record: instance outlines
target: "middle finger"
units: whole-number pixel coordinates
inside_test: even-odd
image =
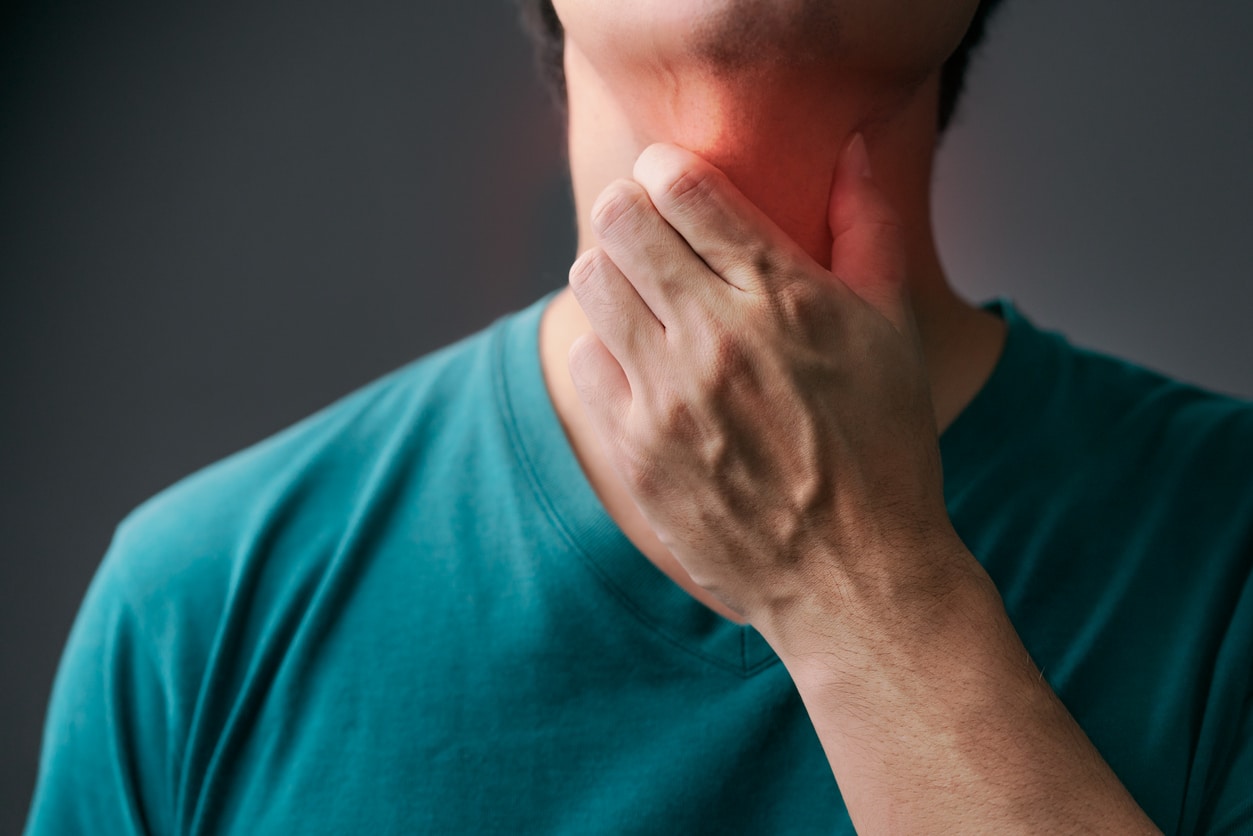
[[[612,184],[601,194],[592,210],[592,228],[600,246],[637,290],[640,296],[663,325],[671,327],[694,315],[707,316],[718,302],[718,296],[727,286],[660,215],[643,187],[633,181],[621,180]]]

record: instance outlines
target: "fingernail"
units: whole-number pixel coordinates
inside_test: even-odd
[[[859,132],[854,134],[847,147],[846,152],[848,156],[847,163],[863,178],[868,179],[872,177],[869,158],[863,134]]]

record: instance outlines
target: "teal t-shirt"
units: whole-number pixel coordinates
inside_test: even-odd
[[[756,630],[723,619],[683,592],[636,550],[599,503],[569,446],[544,386],[536,341],[545,298],[487,329],[400,369],[274,437],[193,475],[140,507],[121,525],[78,614],[54,686],[28,834],[243,833],[843,834],[853,831],[822,749],[786,670]],[[1045,676],[1143,808],[1168,833],[1249,833],[1253,823],[1253,404],[1203,391],[1077,347],[1033,325],[1006,302],[992,304],[1009,325],[1005,353],[985,387],[941,439],[948,503],[955,527],[1001,589],[1009,614]]]

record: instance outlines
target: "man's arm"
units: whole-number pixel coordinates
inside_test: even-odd
[[[154,648],[127,596],[126,551],[117,537],[93,579],[76,618],[61,659],[46,718],[38,780],[25,829],[26,836],[71,836],[75,834],[120,834],[163,833],[174,832],[166,756],[169,751],[168,714],[161,672]]]
[[[908,301],[904,249],[897,220],[872,180],[863,140],[855,136],[842,155],[831,198],[832,266],[829,272],[813,261],[709,164],[674,146],[651,146],[638,160],[633,181],[612,184],[591,212],[599,246],[583,254],[571,270],[571,287],[595,330],[571,346],[570,371],[607,454],[651,526],[697,583],[749,618],[786,663],[812,718],[854,822],[862,832],[1157,832],[1038,673],[1010,623],[993,584],[954,533],[944,505],[936,427],[921,346]]]
[[[810,601],[759,617],[754,623],[778,651],[798,687],[859,832],[937,832],[943,827],[955,832],[1158,833],[1034,666],[1005,612],[998,593],[984,574],[970,571],[937,588],[894,587],[891,581],[841,584],[837,591],[816,586]],[[944,556],[939,549],[953,546],[920,544],[900,562],[913,561],[920,552],[938,563],[972,561],[967,555]]]

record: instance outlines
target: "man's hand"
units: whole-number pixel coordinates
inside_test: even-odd
[[[817,264],[710,164],[678,147],[654,144],[638,158],[633,181],[617,181],[604,191],[591,213],[599,246],[584,252],[570,272],[571,287],[596,332],[577,340],[570,352],[570,372],[606,451],[649,524],[695,581],[751,620],[792,606],[815,589],[860,580],[878,584],[902,583],[944,594],[956,541],[944,507],[936,428],[923,359],[906,292],[904,248],[897,219],[871,179],[865,145],[859,134],[845,148],[833,180],[829,217],[833,243],[830,271]],[[902,566],[901,555],[918,556]]]
[[[654,144],[636,162],[634,179],[609,186],[592,211],[598,245],[582,255],[571,270],[571,285],[595,332],[575,340],[569,355],[571,375],[607,454],[649,524],[695,581],[749,619],[780,654],[804,702],[859,832],[1071,832],[1146,833],[1157,832],[1034,667],[989,579],[952,529],[943,500],[938,443],[926,372],[905,289],[905,260],[898,222],[870,176],[864,144],[858,136],[845,148],[833,182],[829,216],[833,242],[830,271],[815,263],[711,166],[683,149]]]

